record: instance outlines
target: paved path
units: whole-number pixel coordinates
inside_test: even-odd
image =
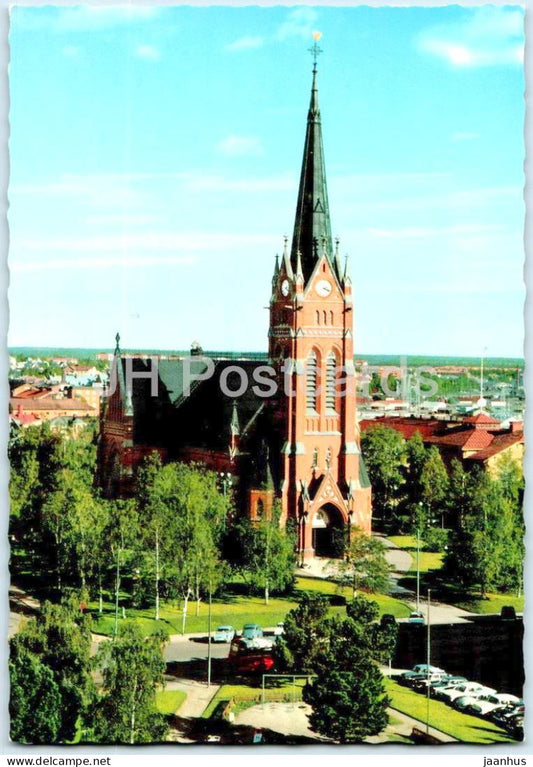
[[[311,713],[311,707],[302,701],[294,703],[265,703],[248,708],[238,714],[235,718],[235,725],[245,725],[260,729],[266,729],[283,734],[309,738],[320,741],[324,740],[321,736],[309,729],[307,715]]]
[[[311,712],[311,707],[303,702],[295,703],[268,703],[251,707],[239,713],[235,718],[235,725],[245,725],[259,729],[268,729],[289,736],[304,736],[318,741],[327,742],[327,739],[320,736],[309,728],[308,716]],[[396,710],[389,707],[388,712],[393,721],[378,735],[365,738],[365,743],[378,744],[397,740],[398,735],[409,738],[414,727],[426,733],[426,724]],[[429,734],[444,743],[458,742],[454,738],[430,726]]]
[[[195,718],[200,717],[211,700],[221,687],[212,683],[209,688],[205,682],[200,682],[188,679],[166,679],[165,690],[179,690],[186,693],[187,697],[180,707],[178,711],[179,716],[183,718]]]

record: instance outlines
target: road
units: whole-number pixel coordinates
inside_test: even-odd
[[[184,662],[195,660],[207,659],[208,653],[207,635],[194,635],[171,635],[170,640],[164,651],[164,657],[167,662],[171,661]],[[211,643],[211,658],[216,659],[227,658],[229,651],[229,643]]]

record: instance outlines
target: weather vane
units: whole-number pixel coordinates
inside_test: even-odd
[[[313,35],[314,44],[307,50],[312,54],[313,58],[313,71],[316,72],[317,60],[318,56],[322,53],[322,49],[318,45],[318,41],[321,37],[323,33],[314,30]]]

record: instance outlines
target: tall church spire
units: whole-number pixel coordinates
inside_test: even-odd
[[[311,49],[314,59],[312,86],[303,156],[291,254],[291,262],[295,271],[298,250],[300,253],[305,281],[309,278],[320,254],[325,250],[327,257],[333,263],[334,259],[328,201],[320,112],[318,101],[317,76],[317,56],[320,51],[316,42]]]

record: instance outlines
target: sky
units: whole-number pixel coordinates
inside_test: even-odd
[[[292,234],[311,80],[313,31],[321,31],[318,81],[333,236],[339,236],[341,255],[348,254],[355,297],[355,354],[395,354],[522,356],[523,332],[524,118],[523,11],[519,6],[439,7],[237,7],[137,6],[102,8],[83,6],[14,7],[11,12],[10,53],[10,176],[9,187],[10,345],[110,348],[119,330],[124,348],[187,349],[193,340],[210,350],[266,350],[271,279],[275,255],[283,250],[283,236]]]

